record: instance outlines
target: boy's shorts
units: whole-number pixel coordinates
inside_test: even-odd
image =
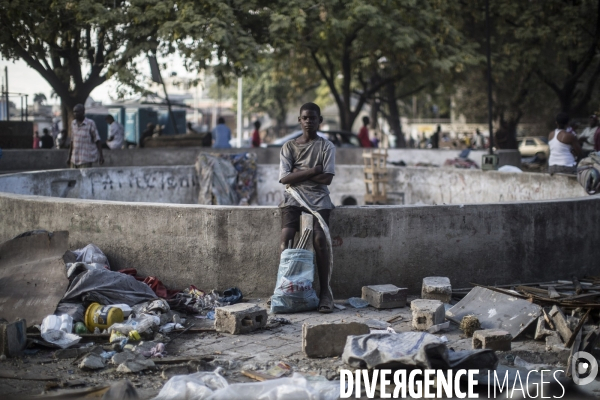
[[[303,207],[293,206],[287,206],[282,208],[281,207],[282,217],[282,229],[287,228],[292,228],[298,231],[300,228],[300,223],[301,213],[304,212],[311,214],[308,210]],[[321,216],[329,228],[329,220],[331,209],[323,209],[317,211]],[[317,218],[313,218],[313,231],[317,231],[324,232]]]

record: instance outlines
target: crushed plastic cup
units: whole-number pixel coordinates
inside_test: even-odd
[[[351,298],[349,298],[348,301],[351,306],[355,308],[363,308],[368,306],[370,304],[365,300],[361,298],[353,297]]]

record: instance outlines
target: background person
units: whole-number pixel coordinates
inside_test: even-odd
[[[255,128],[252,134],[252,147],[256,147],[254,148],[260,147],[260,141],[261,143],[260,136],[260,129],[261,125],[260,121],[256,120],[254,123]]]
[[[40,147],[40,139],[38,131],[34,131],[33,136],[33,149],[39,149]]]
[[[49,131],[47,128],[44,128],[42,137],[40,139],[40,147],[43,149],[52,149],[54,146],[54,140]]]
[[[369,148],[373,146],[369,138],[369,133],[368,126],[370,122],[370,118],[366,116],[362,117],[363,125],[359,131],[358,137],[361,145],[363,147]]]
[[[581,148],[575,135],[567,132],[569,118],[567,114],[561,112],[556,117],[556,122],[557,128],[548,135],[549,142],[550,154],[548,163],[549,167],[548,171],[551,174],[559,173],[576,174],[576,161],[575,157],[581,153]]]
[[[98,162],[101,166],[104,162],[100,139],[95,122],[85,117],[85,107],[81,104],[77,104],[73,110],[75,117],[71,124],[71,130],[72,134],[71,141],[67,163],[72,168],[91,168],[93,162]]]
[[[231,138],[231,132],[229,128],[225,125],[225,121],[223,117],[219,117],[217,126],[212,130],[213,148],[231,148],[230,142]],[[239,131],[238,134],[242,134]]]
[[[577,137],[578,141],[582,148],[582,158],[587,157],[591,152],[595,151],[594,146],[594,135],[598,129],[599,121],[597,114],[592,114],[589,118],[589,126],[584,129]]]
[[[122,149],[124,142],[124,129],[122,125],[116,121],[112,115],[108,115],[105,119],[109,126],[109,132],[106,144],[111,149]]]

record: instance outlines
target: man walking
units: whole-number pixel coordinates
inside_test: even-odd
[[[72,136],[67,164],[72,168],[91,168],[93,162],[98,162],[101,166],[104,162],[100,140],[94,120],[85,118],[85,107],[81,104],[77,104],[73,110],[75,118],[72,122],[71,127],[71,132]]]
[[[280,183],[291,186],[311,210],[317,211],[329,227],[330,212],[334,207],[331,201],[327,186],[331,184],[335,171],[335,147],[330,141],[317,135],[317,131],[323,119],[320,113],[320,109],[315,103],[306,103],[300,109],[298,120],[303,131],[302,136],[287,142],[283,145],[280,155]],[[330,256],[325,233],[317,218],[313,218],[314,246],[320,285],[320,291],[318,311],[324,313],[331,313],[333,309],[333,296],[330,286],[331,271]],[[286,191],[281,205],[282,219],[281,252],[286,248],[286,244],[293,239],[300,226],[301,212],[311,212],[303,207],[291,194]]]
[[[124,129],[122,125],[116,121],[112,115],[107,115],[105,119],[109,126],[109,132],[106,144],[111,150],[116,149],[122,149],[124,142]]]

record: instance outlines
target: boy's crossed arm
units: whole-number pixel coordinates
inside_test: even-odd
[[[334,175],[327,173],[323,173],[323,165],[318,165],[312,168],[304,170],[300,170],[296,168],[293,169],[291,173],[281,179],[280,182],[285,185],[291,184],[295,184],[310,180],[317,183],[328,185],[330,185],[332,181]]]

